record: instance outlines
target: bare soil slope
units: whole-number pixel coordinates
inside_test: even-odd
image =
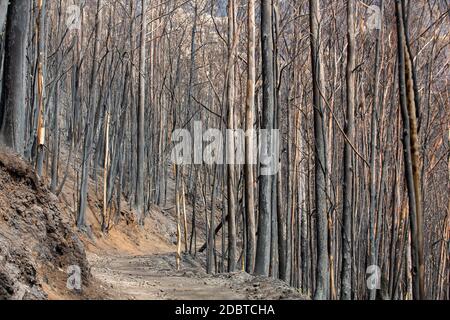
[[[95,297],[90,288],[93,281],[90,274],[83,243],[73,230],[70,223],[60,209],[57,198],[46,189],[36,176],[32,167],[17,156],[12,155],[4,150],[0,150],[0,299],[34,299]],[[66,290],[67,267],[71,265],[77,265],[81,268],[84,291],[77,293]]]

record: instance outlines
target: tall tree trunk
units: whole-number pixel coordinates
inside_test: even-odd
[[[2,77],[3,73],[3,60],[4,52],[5,46],[4,48],[5,32],[5,26],[7,15],[9,3],[9,0],[0,0],[0,97],[1,99],[3,79]]]
[[[8,8],[10,0],[0,0],[0,34],[2,34],[4,29],[7,16]]]
[[[404,25],[404,15],[402,11],[402,5],[400,0],[396,0],[395,4],[395,8],[397,24],[397,30],[399,73],[400,106],[403,123],[403,141],[404,157],[405,175],[409,202],[409,214],[411,230],[412,261],[413,271],[413,291],[414,299],[425,299],[424,282],[423,248],[422,217],[421,191],[419,179],[418,146],[416,113],[412,81],[412,66],[411,59],[407,50]]]
[[[253,154],[254,150],[252,149],[254,136],[253,128],[254,120],[255,80],[256,76],[255,55],[255,0],[249,0],[248,5],[248,38],[247,59],[248,63],[247,76],[247,83],[245,121],[246,127],[245,148],[245,163],[244,167],[245,181],[245,201],[247,232],[246,261],[246,272],[253,273],[255,265],[256,241],[255,209],[254,200],[254,177],[253,173],[254,167]]]
[[[25,133],[26,81],[26,52],[30,7],[29,1],[23,0],[17,0],[11,2],[8,9],[6,27],[5,52],[3,65],[2,90],[2,94],[0,104],[0,143],[9,147],[19,154],[23,154],[24,150]]]
[[[279,278],[289,283],[287,247],[287,217],[285,203],[283,200],[283,194],[282,171],[281,165],[282,161],[282,154],[281,153],[277,164],[279,167],[273,183],[274,193],[273,202],[275,221],[272,234],[276,232],[276,236],[277,242],[272,241],[272,245],[278,249],[277,259],[278,265],[278,272]],[[274,53],[273,61],[274,67],[274,104],[275,112],[274,127],[276,130],[280,130],[280,121],[282,114],[280,99],[281,73],[278,60],[278,49],[280,46],[278,42],[279,32],[279,21],[280,17],[278,0],[273,0],[273,31]]]
[[[211,195],[212,193],[211,202],[211,209],[209,226],[207,229],[208,233],[207,238],[207,274],[211,274],[215,273],[215,261],[214,257],[215,245],[215,234],[216,236],[215,217],[216,199],[217,189],[216,182],[218,179],[218,168],[216,164],[213,167],[213,177],[212,188]]]
[[[272,18],[273,8],[271,0],[262,0],[261,7],[261,31],[262,53],[262,70],[263,88],[262,115],[261,128],[269,131],[273,129],[274,121],[274,87],[273,52],[272,26],[273,22]],[[271,237],[272,196],[272,191],[274,175],[263,174],[260,176],[259,193],[259,209],[258,232],[255,273],[259,275],[269,276],[270,259]],[[267,133],[263,148],[270,151],[272,148],[270,137],[271,133]],[[261,162],[260,170],[266,170],[265,166]]]
[[[411,152],[412,168],[416,206],[416,225],[417,229],[416,238],[417,244],[416,248],[417,262],[417,269],[415,270],[417,278],[415,284],[417,288],[416,299],[426,299],[425,286],[425,272],[424,249],[424,236],[423,232],[424,224],[422,196],[421,173],[420,149],[418,131],[418,100],[419,102],[418,92],[415,88],[415,71],[413,62],[409,48],[408,37],[405,30],[404,44],[405,50],[405,72],[407,96],[407,103],[409,116],[411,135],[410,134],[411,144]],[[404,24],[406,24],[405,19],[403,15]]]
[[[38,66],[37,80],[38,88],[38,111],[37,134],[37,149],[36,170],[38,177],[42,175],[44,157],[45,133],[45,112],[44,108],[45,88],[45,82],[44,65],[46,61],[45,53],[46,33],[46,0],[38,0],[37,2],[39,15],[36,19],[36,30],[38,54],[37,60]]]
[[[354,123],[355,101],[355,68],[356,64],[355,49],[356,44],[355,35],[355,17],[354,19],[355,4],[354,0],[347,0],[347,37],[348,41],[347,52],[346,81],[346,92],[347,96],[346,117],[345,133],[348,139],[345,143],[344,150],[344,174],[343,197],[343,218],[342,241],[342,256],[343,260],[342,271],[341,294],[342,299],[347,300],[351,300],[352,257],[351,250],[352,242],[352,235],[351,231],[353,211],[352,205],[353,201],[353,182],[352,153],[350,143],[354,144]]]
[[[320,26],[321,20],[319,0],[310,0],[310,33],[313,86],[314,129],[315,179],[315,193],[316,221],[317,251],[317,265],[316,288],[314,298],[320,300],[328,298],[330,282],[329,275],[328,240],[328,223],[326,205],[326,185],[325,180],[326,164],[325,145],[324,112],[322,98],[323,92],[321,92],[322,85],[321,80],[321,49],[320,41],[321,37]]]
[[[228,164],[227,179],[228,213],[229,217],[228,222],[228,271],[231,272],[235,270],[236,266],[236,214],[237,210],[236,203],[237,194],[236,185],[235,154],[234,135],[229,135],[226,143]],[[228,75],[227,80],[227,121],[228,129],[234,130],[234,124],[235,84],[234,78],[235,76],[235,41],[237,41],[236,36],[236,15],[235,0],[229,0],[228,5],[228,66],[227,71]]]
[[[85,229],[85,215],[88,198],[89,172],[93,137],[95,109],[97,108],[93,107],[97,104],[97,96],[95,87],[98,68],[97,56],[100,50],[100,34],[102,18],[101,15],[101,6],[102,0],[97,0],[96,19],[95,17],[96,25],[95,23],[94,49],[91,70],[90,77],[87,110],[87,119],[85,127],[85,133],[83,147],[82,169],[81,178],[79,203],[77,221],[77,227],[81,229]],[[82,38],[78,41],[82,42]]]
[[[145,149],[145,130],[144,126],[145,122],[145,109],[146,71],[146,31],[147,21],[146,16],[147,0],[142,0],[142,10],[140,32],[140,41],[139,64],[139,100],[137,114],[137,134],[138,138],[137,141],[137,179],[136,198],[137,220],[139,224],[143,224],[144,220],[144,175],[145,161],[144,157]]]
[[[54,111],[52,128],[53,134],[52,156],[51,173],[51,183],[50,188],[52,192],[56,192],[57,187],[58,183],[59,159],[59,144],[60,139],[59,134],[59,120],[58,122],[59,106],[58,96],[59,90],[58,85],[56,85],[53,95],[54,95],[53,102],[54,100]],[[58,60],[60,55],[58,54]]]
[[[370,196],[369,219],[369,225],[370,265],[377,265],[376,231],[375,227],[376,209],[377,198],[376,195],[377,190],[376,185],[376,175],[377,141],[378,113],[380,98],[380,73],[379,69],[381,64],[380,60],[381,52],[381,38],[382,30],[378,30],[377,33],[375,53],[374,80],[375,84],[374,95],[371,118],[371,148],[370,171]],[[370,299],[373,300],[376,298],[376,289],[372,289],[370,292]],[[380,1],[381,12],[380,18],[382,21],[383,9],[383,0]],[[380,228],[379,224],[376,228]],[[380,212],[378,215],[381,216]]]
[[[105,143],[105,147],[103,169],[104,169],[103,174],[103,205],[102,222],[101,229],[102,227],[102,232],[106,232],[108,230],[107,221],[109,201],[108,198],[108,174],[110,169],[109,140],[110,115],[107,109],[105,119],[105,133],[104,137]]]

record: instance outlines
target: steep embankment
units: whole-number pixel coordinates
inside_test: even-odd
[[[83,298],[105,296],[92,284],[96,281],[91,277],[83,243],[71,227],[72,224],[61,210],[56,197],[48,191],[35,174],[32,167],[20,158],[0,149],[0,299],[12,299]],[[81,268],[83,289],[79,292],[67,290],[66,283],[68,278],[67,267],[75,264]]]

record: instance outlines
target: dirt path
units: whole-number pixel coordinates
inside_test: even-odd
[[[129,256],[101,257],[89,253],[89,259],[92,266],[91,271],[93,275],[111,289],[112,296],[117,299],[160,300],[193,300],[216,299],[229,300],[238,299],[242,300],[265,299],[305,299],[300,294],[280,281],[266,278],[256,278],[242,272],[212,276],[205,273],[202,265],[187,255],[183,257],[180,271],[175,270],[175,254],[158,254],[147,256]]]
[[[143,227],[135,227],[132,211],[124,211],[130,206],[124,203],[121,223],[117,225],[105,236],[98,228],[98,224],[93,218],[99,203],[93,203],[90,215],[95,237],[95,240],[85,238],[87,256],[91,267],[91,274],[106,288],[113,299],[164,300],[204,300],[209,299],[234,300],[281,299],[307,299],[303,295],[283,282],[271,278],[255,277],[243,272],[238,272],[230,274],[208,275],[205,271],[205,256],[199,256],[195,259],[189,255],[182,255],[180,270],[177,270],[175,256],[177,227],[175,205],[175,184],[174,179],[169,179],[167,193],[168,197],[165,209],[156,206],[152,207]],[[202,235],[206,234],[206,225],[204,221],[198,221],[196,225],[198,236],[198,245],[206,240]],[[194,211],[188,200],[186,206],[188,229],[191,230],[192,212]],[[197,207],[198,212],[203,212],[205,208]]]

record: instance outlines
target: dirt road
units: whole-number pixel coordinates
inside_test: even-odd
[[[203,268],[198,261],[187,255],[183,256],[180,271],[176,270],[174,254],[168,253],[145,256],[125,256],[103,257],[92,254],[87,255],[92,266],[91,271],[94,277],[102,282],[111,289],[111,295],[116,299],[158,300],[162,299],[179,300],[194,300],[215,299],[229,300],[288,299],[306,299],[300,293],[278,280],[254,277],[242,272],[212,276],[205,273]]]

